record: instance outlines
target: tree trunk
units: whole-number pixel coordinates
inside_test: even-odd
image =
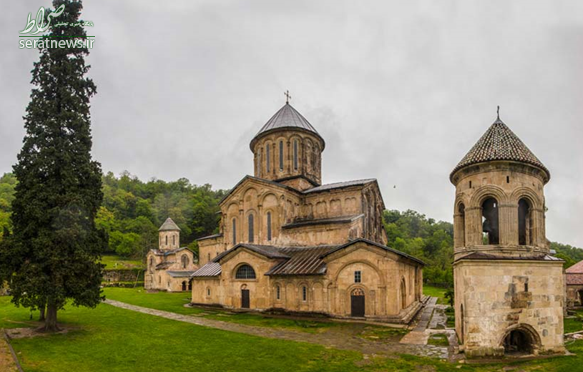
[[[42,305],[44,306],[41,306],[39,310],[40,310],[40,312],[39,321],[45,321],[45,314],[46,306]]]
[[[41,330],[45,332],[56,332],[60,330],[57,325],[57,305],[49,302],[47,305],[46,312],[45,324],[43,328]]]

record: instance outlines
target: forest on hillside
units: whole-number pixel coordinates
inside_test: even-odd
[[[103,176],[103,186],[104,200],[96,220],[98,227],[104,230],[109,238],[108,249],[103,253],[115,253],[122,256],[143,259],[148,250],[158,246],[158,229],[167,217],[171,217],[181,229],[181,245],[199,251],[195,239],[218,232],[219,210],[219,201],[227,194],[227,190],[213,190],[212,185],[206,184],[201,186],[192,184],[185,178],[170,182],[155,179],[145,182],[127,172],[117,176],[110,172]],[[452,263],[453,257],[453,226],[450,222],[437,221],[413,210],[402,211],[386,210],[383,215],[384,226],[387,233],[389,246],[419,258],[427,263],[424,272],[425,282],[433,284],[447,286],[453,283]],[[13,174],[7,173],[0,178],[0,228],[1,236],[9,233],[11,229],[10,222],[11,205],[17,180]],[[556,256],[565,260],[565,268],[583,259],[583,249],[560,243],[552,242],[550,247],[557,252]]]

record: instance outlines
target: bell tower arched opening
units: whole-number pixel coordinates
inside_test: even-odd
[[[531,213],[532,209],[529,202],[523,198],[519,200],[518,209],[518,221],[519,241],[519,245],[533,245],[532,222]]]
[[[482,220],[483,240],[483,244],[488,245],[494,245],[499,244],[499,224],[498,201],[494,198],[490,197],[485,200],[482,204]]]

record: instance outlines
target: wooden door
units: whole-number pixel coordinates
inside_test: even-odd
[[[244,308],[250,308],[250,299],[249,290],[247,289],[242,289],[241,292],[241,307]]]
[[[351,317],[365,317],[365,297],[363,289],[355,289],[351,295]]]

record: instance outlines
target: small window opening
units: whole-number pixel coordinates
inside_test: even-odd
[[[361,283],[361,271],[355,271],[354,276],[354,282],[357,283]]]
[[[234,219],[233,217],[232,224],[232,242],[234,246],[237,242],[236,222],[236,221],[235,217]]]
[[[253,214],[250,214],[248,218],[248,242],[252,243],[253,241],[254,243],[254,218]]]
[[[506,182],[509,183],[510,183],[510,179],[508,175],[506,178]]]
[[[168,245],[168,236],[166,236],[165,239],[165,245]]]
[[[296,140],[294,140],[293,157],[294,166],[294,170],[298,170],[298,141]]]
[[[524,291],[526,292],[530,291],[529,290],[528,282],[526,282],[524,286]]]
[[[307,288],[308,287],[304,286],[302,288],[302,298],[304,302],[307,301]]]
[[[272,219],[271,212],[267,212],[267,240],[270,241],[271,241],[272,237]]]
[[[469,181],[469,188],[472,188],[472,181]]]
[[[280,141],[279,144],[279,165],[280,171],[283,171],[284,165],[284,146],[283,141]]]
[[[211,295],[211,291],[210,288],[207,288],[207,296],[210,296]]]
[[[176,244],[176,236],[173,236],[173,246],[177,245]]]
[[[277,300],[280,300],[280,288],[279,284],[276,288],[276,296]]]
[[[532,245],[533,241],[532,236],[532,228],[531,209],[529,204],[524,198],[519,201],[518,211],[518,215],[519,245]]]
[[[269,173],[270,171],[270,165],[271,167],[270,160],[271,160],[270,153],[270,146],[268,143],[266,146],[266,172]]]

